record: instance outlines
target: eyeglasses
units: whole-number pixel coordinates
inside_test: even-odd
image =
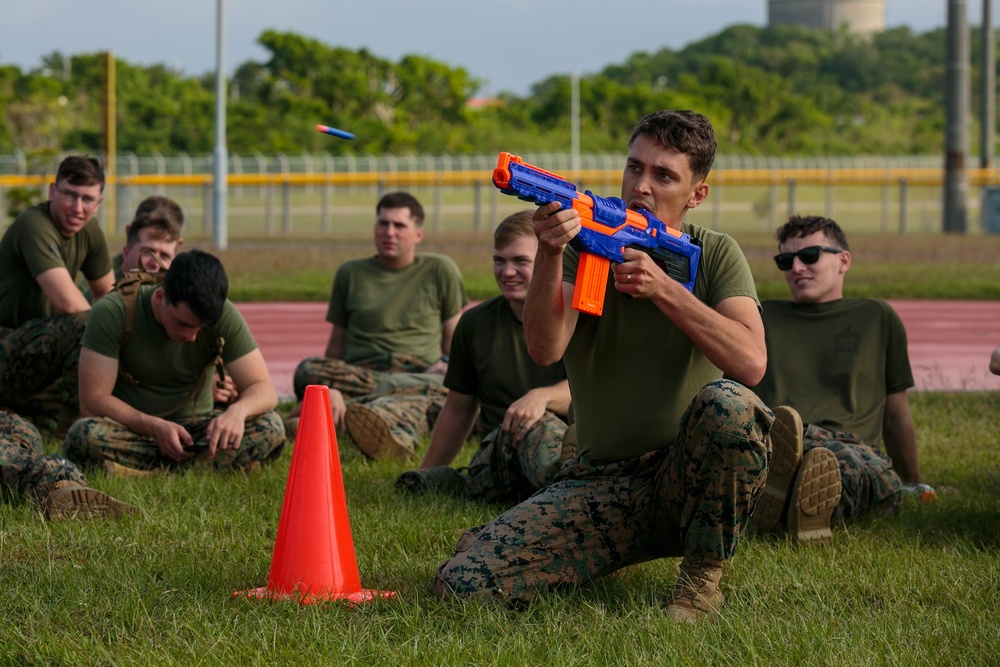
[[[93,209],[102,202],[103,197],[95,197],[91,195],[82,195],[77,192],[57,187],[56,190],[62,199],[68,204],[75,205],[77,200],[81,201],[84,207],[88,209]]]
[[[844,252],[841,248],[817,245],[801,249],[793,253],[789,252],[776,254],[773,258],[779,270],[783,271],[787,271],[791,269],[797,256],[803,264],[810,265],[815,264],[819,259],[821,252],[826,252],[834,254],[838,254]]]

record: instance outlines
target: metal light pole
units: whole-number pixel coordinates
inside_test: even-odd
[[[574,174],[573,178],[579,180],[578,174],[580,167],[580,84],[578,71],[574,69],[571,76],[571,170]]]
[[[225,41],[224,36],[224,8],[225,0],[217,0],[216,63],[216,116],[215,120],[216,130],[216,142],[214,152],[214,176],[213,239],[216,249],[225,250],[228,244],[227,219],[227,194],[228,184],[227,180],[228,160],[226,141],[226,86],[224,66]]]
[[[981,69],[982,73],[981,90],[981,154],[980,166],[984,169],[992,168],[995,156],[996,98],[995,86],[996,80],[995,43],[995,34],[992,22],[991,11],[992,0],[983,0],[982,9],[982,22]]]
[[[950,233],[966,233],[966,201],[968,189],[968,179],[966,159],[968,154],[969,80],[969,64],[970,56],[966,0],[948,0],[946,104],[946,143],[943,221],[943,231]]]

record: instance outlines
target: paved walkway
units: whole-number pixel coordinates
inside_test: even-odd
[[[902,318],[908,334],[910,357],[917,390],[1000,390],[1000,378],[989,373],[988,365],[991,352],[1000,342],[1000,301],[895,300],[890,302]],[[247,320],[264,356],[279,395],[290,396],[293,392],[292,378],[296,364],[305,357],[323,355],[331,327],[325,320],[327,303],[308,302],[304,303],[241,303],[236,305]]]

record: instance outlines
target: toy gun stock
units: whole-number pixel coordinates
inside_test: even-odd
[[[580,194],[575,185],[558,175],[525,163],[517,156],[505,152],[500,154],[492,179],[495,186],[504,193],[540,205],[559,200],[563,207],[577,210],[581,220],[581,230],[569,244],[580,253],[572,306],[583,313],[602,315],[610,262],[624,262],[622,251],[625,247],[637,248],[649,254],[668,275],[693,291],[701,250],[698,240],[670,227],[646,211],[629,210],[622,199],[600,197],[588,191]]]

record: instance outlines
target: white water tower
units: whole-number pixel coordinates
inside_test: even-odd
[[[850,32],[867,35],[882,31],[885,27],[885,0],[768,0],[768,25],[795,25],[836,31],[845,24]]]

